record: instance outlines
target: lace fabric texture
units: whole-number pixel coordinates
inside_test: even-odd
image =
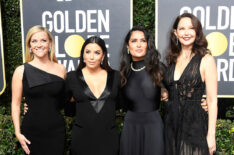
[[[204,155],[209,154],[208,149],[206,138],[208,127],[208,116],[206,112],[202,109],[201,104],[201,100],[205,90],[205,83],[201,80],[200,69],[201,56],[198,52],[190,61],[184,70],[179,80],[178,81],[174,81],[175,64],[170,65],[167,70],[164,77],[164,83],[169,92],[169,100],[166,105],[165,122],[165,145],[166,154],[171,155]]]

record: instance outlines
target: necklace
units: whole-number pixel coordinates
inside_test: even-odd
[[[136,69],[133,67],[133,63],[130,64],[132,65],[130,65],[132,70],[136,72],[138,72],[146,68],[145,67],[144,65],[142,68]]]

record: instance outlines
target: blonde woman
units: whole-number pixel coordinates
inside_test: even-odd
[[[49,155],[53,154],[60,155],[64,154],[65,130],[65,125],[63,117],[60,112],[60,108],[62,104],[65,85],[65,81],[64,80],[66,73],[64,66],[57,63],[54,50],[54,41],[50,32],[45,28],[37,25],[32,27],[28,32],[26,39],[26,63],[16,68],[12,80],[12,117],[15,129],[15,134],[26,154],[41,155]],[[20,109],[22,96],[24,96],[28,106],[28,110],[22,121],[22,125],[20,122]]]

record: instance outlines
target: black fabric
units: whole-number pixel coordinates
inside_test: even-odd
[[[166,73],[164,78],[164,82],[169,92],[169,100],[166,106],[165,121],[165,128],[166,150],[166,154],[171,155],[204,155],[209,154],[206,140],[208,121],[208,116],[206,112],[202,109],[201,104],[202,95],[204,94],[205,87],[205,83],[202,81],[200,73],[200,65],[202,57],[198,52],[190,61],[184,70],[179,80],[174,82],[175,63],[169,66]]]
[[[164,128],[163,127],[163,123],[159,112],[158,111],[146,112],[136,112],[128,111],[125,117],[124,123],[124,127],[122,131],[121,137],[120,148],[120,155],[164,155],[164,144],[163,139],[164,137],[163,132]]]
[[[80,70],[76,70],[68,73],[66,81],[68,88],[69,96],[74,97],[75,101],[75,123],[72,130],[71,153],[73,155],[117,155],[119,151],[119,138],[118,129],[115,123],[115,112],[117,105],[118,101],[118,97],[120,85],[120,77],[119,72],[116,71],[108,72],[107,84],[105,89],[100,97],[96,98],[88,87],[83,78],[82,71]],[[91,104],[94,103],[99,106],[97,108]],[[99,105],[100,101],[104,103]]]
[[[49,73],[39,69],[31,65],[32,64],[25,63],[24,66],[26,68],[25,71],[25,75],[26,73],[29,88],[36,87],[34,86],[39,86],[45,84],[58,81],[61,81],[60,77],[56,76],[57,75],[51,74]]]
[[[99,113],[104,105],[105,101],[105,100],[110,94],[110,86],[109,82],[110,83],[112,79],[111,78],[110,74],[107,75],[107,83],[105,88],[104,89],[104,90],[99,98],[96,98],[88,86],[86,82],[82,73],[83,72],[79,72],[82,74],[78,77],[83,81],[83,87],[85,88],[84,92],[88,97],[89,95],[89,100],[94,109],[97,113]]]
[[[127,79],[127,83],[122,89],[123,97],[125,98],[125,102],[128,106],[128,111],[125,117],[124,124],[121,136],[120,151],[120,155],[163,155],[164,153],[163,125],[161,117],[158,111],[160,100],[161,88],[158,86],[154,87],[152,79],[145,69],[137,72],[133,71],[132,70]],[[144,65],[144,61],[139,61],[137,62],[133,62],[133,67],[136,69],[142,68]]]
[[[65,81],[61,77],[51,74],[25,63],[24,65],[23,86],[23,93],[25,97],[25,100],[28,106],[28,110],[22,121],[22,127],[21,125],[22,134],[32,143],[28,145],[32,155],[52,155],[50,154],[62,155],[64,154],[65,134],[65,123],[63,117],[60,112],[60,109],[62,104],[65,86]]]
[[[154,87],[153,84],[152,78],[148,74],[146,70],[144,68],[144,70],[137,72],[131,71],[129,76],[127,79],[127,84],[124,86],[123,91],[124,96],[127,104],[128,104],[128,110],[130,110],[134,112],[148,112],[157,110],[159,108],[160,100],[161,88],[158,86]],[[133,62],[133,67],[137,69],[138,68],[142,68],[140,67],[144,66],[144,61],[136,61],[138,62]]]

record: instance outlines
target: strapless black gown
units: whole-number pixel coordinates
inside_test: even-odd
[[[65,82],[62,78],[53,74],[48,73],[27,63],[24,64],[23,85],[23,95],[28,106],[28,110],[23,119],[21,127],[22,133],[31,143],[29,146],[30,151],[32,155],[64,155],[65,133],[65,124],[64,119],[60,112],[64,100],[64,96]]]

